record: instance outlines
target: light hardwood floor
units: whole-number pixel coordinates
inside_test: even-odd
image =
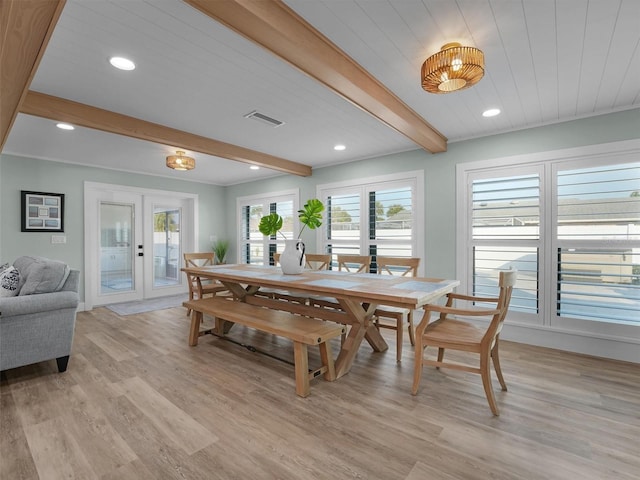
[[[311,394],[306,400],[295,395],[293,366],[208,335],[194,349],[187,346],[189,322],[182,307],[124,317],[103,308],[78,314],[74,347],[67,372],[59,375],[53,361],[3,372],[1,384],[0,479],[36,479],[330,479],[444,479],[602,479],[631,480],[640,478],[640,366],[507,342],[501,344],[502,367],[509,392],[501,392],[494,375],[494,384],[501,417],[492,417],[478,375],[426,368],[418,397],[411,396],[413,349],[405,345],[402,364],[396,364],[392,331],[386,337],[391,347],[386,353],[373,353],[365,341],[349,374],[334,382],[312,381]],[[257,346],[285,359],[292,359],[292,346],[285,340],[239,328],[231,334],[240,341]],[[312,367],[320,360],[310,349]]]

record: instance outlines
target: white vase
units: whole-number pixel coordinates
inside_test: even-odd
[[[285,242],[285,248],[280,257],[280,263],[283,274],[301,274],[305,265],[305,245],[300,239],[287,239]]]

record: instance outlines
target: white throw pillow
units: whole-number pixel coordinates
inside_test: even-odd
[[[18,271],[15,267],[11,266],[6,269],[0,273],[0,297],[9,297],[16,296],[19,290],[18,288],[20,281],[20,275]]]

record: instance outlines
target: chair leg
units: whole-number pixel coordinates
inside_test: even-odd
[[[417,394],[422,374],[423,362],[424,348],[422,344],[422,340],[418,339],[415,347],[414,358],[414,375],[412,389],[412,396]]]
[[[413,319],[413,310],[409,310],[408,317],[408,330],[409,334],[410,342],[412,346],[415,346],[415,329]]]
[[[397,318],[396,331],[396,359],[397,363],[401,362],[403,342],[403,329],[404,315],[402,315]]]
[[[193,296],[193,292],[190,288],[189,295],[189,299],[190,301],[194,299]],[[190,316],[192,311],[189,307],[189,309],[187,309],[187,316]]]
[[[482,380],[483,385],[485,392],[490,408],[492,412],[495,416],[499,416],[499,411],[495,399],[491,383],[490,370],[490,352],[483,353],[482,352],[480,356],[480,368]]]
[[[437,360],[438,362],[442,362],[443,361],[445,349],[441,347],[439,347],[438,350]],[[439,370],[441,368],[438,366],[435,367]]]
[[[501,369],[499,358],[499,350],[498,346],[499,344],[499,340],[496,336],[496,341],[494,347],[491,352],[491,355],[496,373],[497,376],[503,391],[507,391],[507,387],[502,374]]]

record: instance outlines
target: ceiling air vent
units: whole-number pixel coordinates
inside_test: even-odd
[[[256,120],[260,122],[272,126],[274,129],[286,123],[260,113],[255,110],[245,115],[244,114],[244,118],[248,118]]]

